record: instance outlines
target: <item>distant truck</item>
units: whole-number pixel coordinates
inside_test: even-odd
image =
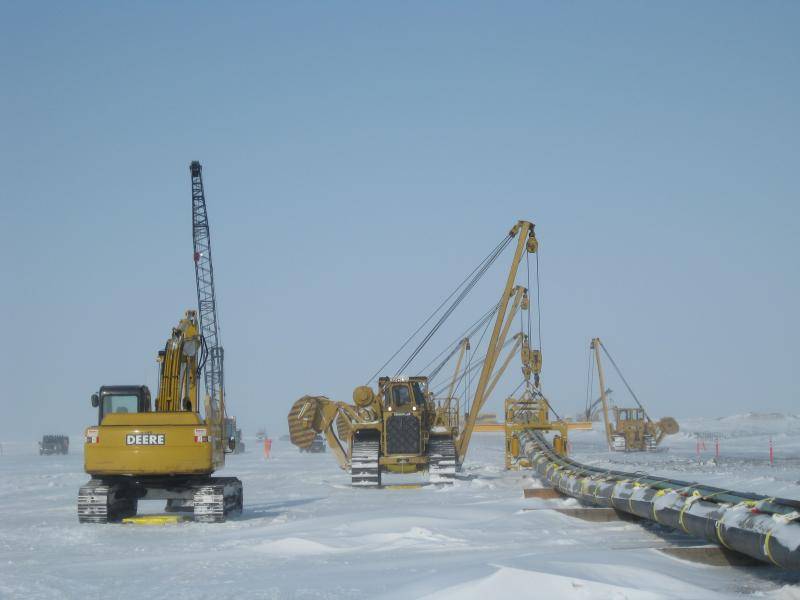
[[[318,453],[324,453],[326,450],[326,446],[323,438],[321,434],[316,434],[311,444],[308,448],[301,448],[299,452]]]
[[[42,439],[39,443],[39,455],[45,455],[62,454],[64,455],[68,454],[69,448],[69,437],[65,435],[44,435]]]

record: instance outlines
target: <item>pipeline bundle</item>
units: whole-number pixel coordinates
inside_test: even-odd
[[[679,530],[765,562],[787,569],[800,569],[800,501],[774,498],[722,489],[694,483],[589,467],[556,454],[540,432],[528,430],[521,433],[520,442],[532,466],[543,480],[556,489],[587,504],[611,508]]]

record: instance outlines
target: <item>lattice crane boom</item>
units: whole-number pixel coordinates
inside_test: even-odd
[[[209,225],[202,176],[202,167],[199,161],[193,161],[190,166],[192,190],[192,224],[195,268],[200,330],[208,350],[208,355],[204,370],[204,378],[206,393],[210,398],[212,407],[224,416],[224,352],[221,342],[217,312]]]

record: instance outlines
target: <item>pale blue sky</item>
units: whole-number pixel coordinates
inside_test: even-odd
[[[3,409],[0,439],[29,439],[46,432],[78,433],[95,418],[88,396],[103,383],[156,383],[155,355],[186,308],[194,305],[188,164],[196,158],[204,164],[231,406],[250,433],[263,424],[283,431],[289,404],[307,392],[348,399],[354,386],[362,382],[519,217],[536,221],[541,247],[544,388],[562,412],[575,412],[584,404],[587,346],[592,335],[602,337],[647,407],[656,415],[720,415],[749,411],[798,411],[800,147],[800,4],[795,2],[561,3],[168,3],[2,2],[0,8],[0,242]],[[495,299],[503,275],[499,267],[454,324],[463,327]]]

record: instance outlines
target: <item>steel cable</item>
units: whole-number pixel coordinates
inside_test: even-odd
[[[492,257],[492,261],[497,258],[498,249],[501,251],[510,240],[512,236],[508,235],[477,265],[470,274],[466,276],[451,293],[440,304],[430,315],[406,340],[398,349],[369,379],[365,384],[368,385],[384,370],[411,341],[433,318],[471,277],[481,268],[484,263]]]
[[[509,234],[501,243],[484,263],[458,296],[446,310],[417,347],[396,372],[395,375],[399,375],[407,368],[451,314],[466,297],[506,247],[512,238]]]

